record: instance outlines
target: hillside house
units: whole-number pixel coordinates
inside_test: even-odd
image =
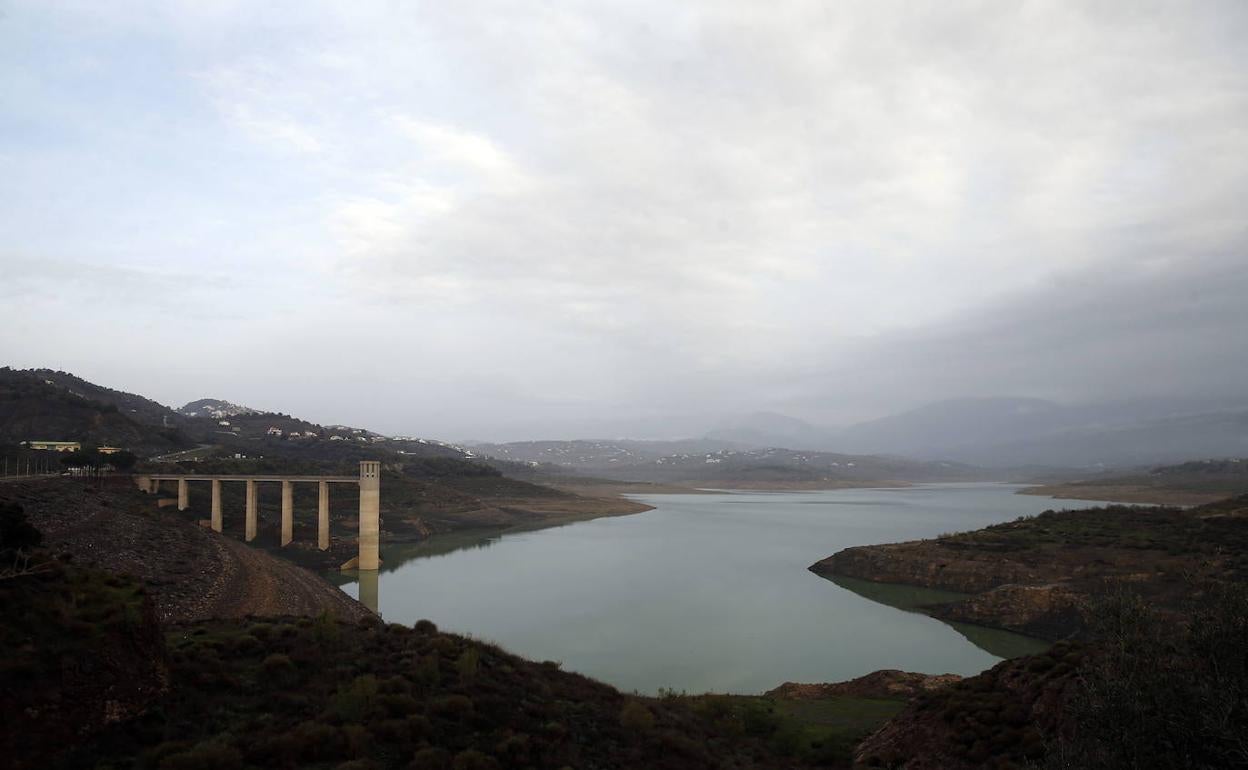
[[[74,441],[29,440],[21,443],[27,448],[33,450],[64,452],[76,452],[81,450],[81,443]]]
[[[283,431],[275,426],[270,426],[267,431],[267,435],[271,436],[280,437],[284,435]]]

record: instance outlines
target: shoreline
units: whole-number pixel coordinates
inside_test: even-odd
[[[1049,497],[1056,500],[1081,500],[1110,503],[1134,503],[1162,505],[1194,506],[1214,502],[1234,496],[1233,493],[1211,492],[1157,488],[1137,485],[1101,485],[1072,482],[1063,484],[1041,484],[1024,487],[1015,494]]]

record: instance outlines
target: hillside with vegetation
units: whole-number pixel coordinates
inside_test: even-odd
[[[144,399],[99,388],[64,373],[47,370],[17,370],[0,367],[0,444],[8,450],[15,450],[21,442],[33,440],[77,441],[87,445],[105,445],[122,447],[146,454],[171,451],[193,446],[193,440],[175,424],[165,425],[159,420],[159,411]]]
[[[1236,584],[1211,586],[1192,593],[1182,623],[1155,611],[1141,598],[1126,591],[1101,598],[1093,603],[1095,620],[1087,643],[1060,642],[1042,654],[1005,661],[974,677],[918,694],[903,710],[859,745],[855,752],[855,767],[903,770],[974,770],[981,768],[1052,770],[1159,770],[1248,767],[1248,661],[1242,643],[1248,632],[1248,586]]]
[[[472,457],[471,453],[436,440],[389,437],[360,428],[341,425],[325,426],[283,413],[260,411],[214,399],[202,399],[176,410],[140,395],[101,386],[66,372],[47,369],[18,370],[7,367],[0,369],[0,445],[13,445],[29,439],[78,441],[123,447],[142,457],[173,455],[195,457],[205,454],[260,456],[275,454],[326,460],[350,459],[361,456]]]
[[[1051,511],[971,532],[944,535],[931,540],[847,548],[809,567],[817,574],[970,593],[969,598],[928,608],[937,617],[1011,630],[1051,640],[1084,635],[1091,626],[1090,601],[1123,588],[1144,598],[1160,613],[1181,619],[1196,586],[1248,584],[1248,495],[1190,509],[1118,506],[1071,511]]]
[[[81,441],[86,446],[117,445],[143,458],[135,469],[140,472],[331,475],[356,475],[360,460],[377,460],[384,464],[383,535],[389,543],[416,540],[435,534],[471,528],[505,528],[648,510],[648,506],[623,499],[612,491],[590,489],[571,492],[549,486],[566,475],[527,463],[483,462],[470,451],[428,438],[392,437],[345,425],[324,426],[281,413],[264,412],[215,399],[200,399],[176,411],[139,395],[95,385],[63,371],[0,369],[0,445],[15,468],[29,459],[58,471],[65,460],[103,464],[109,459],[88,454],[74,457],[22,450],[18,442],[30,439]],[[346,485],[333,489],[331,522],[335,535],[330,552],[315,550],[315,522],[308,516],[297,517],[296,543],[281,553],[310,566],[335,567],[350,558],[347,544],[354,536],[359,491]],[[277,485],[260,486],[260,537],[256,544],[276,549],[280,500]],[[227,532],[241,531],[242,485],[226,485],[223,491]],[[207,484],[192,485],[189,518],[208,518]],[[296,486],[297,510],[316,511],[316,487]]]
[[[1021,493],[1065,499],[1075,499],[1198,505],[1237,495],[1248,494],[1248,458],[1224,458],[1220,459],[1207,459],[1157,467],[1138,473],[1109,472],[1058,483],[1048,483],[1023,489]]]

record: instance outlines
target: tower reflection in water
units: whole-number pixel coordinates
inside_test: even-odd
[[[372,611],[379,614],[379,570],[361,570],[356,573],[358,584],[358,601]]]

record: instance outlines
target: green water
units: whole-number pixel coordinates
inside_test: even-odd
[[[385,620],[409,623],[427,617],[444,629],[484,638],[531,659],[560,661],[564,667],[630,690],[652,693],[659,689],[756,693],[787,681],[838,681],[887,667],[930,673],[974,674],[1005,657],[1036,651],[1043,643],[1007,632],[943,623],[913,610],[917,605],[957,597],[948,593],[821,578],[806,570],[811,563],[847,546],[900,541],[977,528],[1055,507],[1079,508],[1096,504],[1013,494],[1018,487],[995,484],[941,484],[905,488],[782,493],[742,492],[705,495],[654,495],[639,498],[656,508],[641,514],[580,522],[560,527],[522,532],[459,534],[416,545],[383,547],[384,567],[376,582],[363,585],[364,597],[377,602]],[[342,589],[358,597],[361,585],[348,581]]]

